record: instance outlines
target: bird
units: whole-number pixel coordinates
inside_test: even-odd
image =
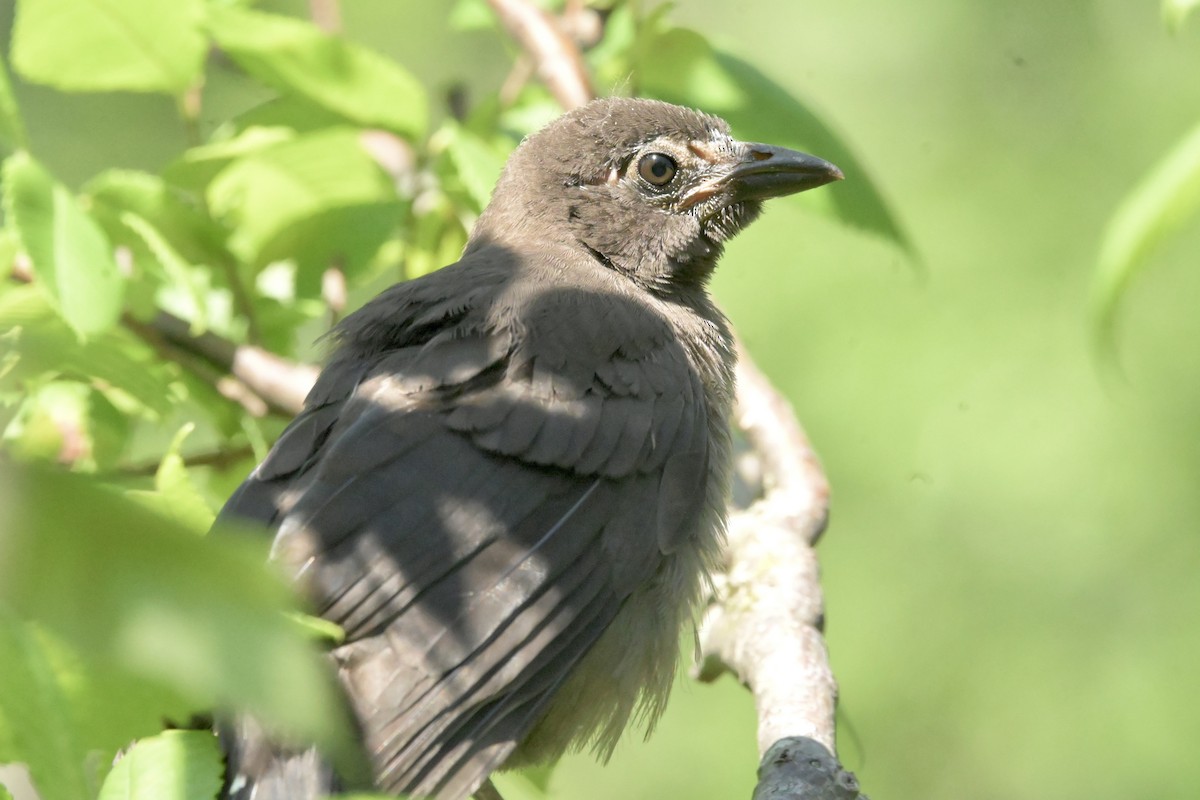
[[[458,262],[387,289],[334,327],[330,355],[301,412],[223,508],[220,519],[250,520],[273,533],[271,555],[319,615],[340,626],[346,637],[329,655],[357,722],[377,790],[439,800],[462,800],[481,790],[493,770],[550,762],[568,751],[589,748],[605,759],[631,721],[651,729],[663,710],[675,675],[681,640],[720,555],[731,472],[730,416],[734,393],[734,336],[706,289],[726,242],[758,217],[764,201],[842,179],[837,166],[814,156],[776,146],[737,140],[719,117],[656,100],[616,97],[576,107],[527,138],[511,154]],[[228,798],[297,798],[339,788],[338,779],[313,751],[283,749],[249,723],[229,735]]]

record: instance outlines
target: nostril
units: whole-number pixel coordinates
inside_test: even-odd
[[[770,159],[772,155],[771,151],[759,150],[752,150],[751,153],[752,158],[757,161],[762,161]]]

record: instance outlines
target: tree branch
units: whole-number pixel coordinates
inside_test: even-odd
[[[552,16],[527,0],[487,0],[509,33],[533,59],[536,73],[562,107],[569,109],[582,105],[595,97],[583,59],[577,46]]]
[[[261,416],[270,411],[292,417],[303,409],[303,402],[319,371],[316,366],[296,363],[255,345],[240,345],[210,332],[193,334],[187,321],[166,312],[159,312],[151,322],[145,323],[125,314],[121,324],[170,360],[176,362],[216,388],[223,395],[240,403],[252,415]],[[26,259],[17,259],[11,268],[10,278],[25,283],[33,282],[34,275]]]
[[[754,693],[758,717],[759,781],[754,800],[798,798],[805,800],[850,800],[859,797],[857,781],[836,762],[835,713],[837,689],[823,638],[824,608],[814,545],[827,525],[829,486],[815,455],[788,402],[778,393],[739,344],[738,390],[735,422],[748,441],[751,481],[761,483],[762,495],[730,516],[725,568],[714,577],[714,592],[700,626],[701,662],[693,672],[698,679],[711,682],[728,669]]]

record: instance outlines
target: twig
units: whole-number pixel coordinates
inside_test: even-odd
[[[345,274],[339,262],[335,263],[326,269],[322,275],[321,293],[329,315],[329,323],[330,327],[334,326],[341,318],[345,311],[347,299],[347,286]]]
[[[488,0],[489,4],[510,34],[534,60],[537,74],[563,108],[570,109],[584,104],[595,97],[583,60],[578,48],[549,14],[527,0]]]
[[[187,352],[205,359],[215,367],[228,372],[274,410],[292,416],[302,410],[304,399],[316,379],[318,368],[312,365],[300,364],[253,345],[239,345],[210,332],[192,335],[187,322],[173,315],[160,312],[148,326],[171,343]]]
[[[183,456],[183,464],[188,467],[199,467],[204,466],[225,469],[254,456],[256,451],[250,444],[238,447],[204,452]],[[154,460],[120,467],[119,472],[131,476],[154,475],[160,467],[160,461]]]

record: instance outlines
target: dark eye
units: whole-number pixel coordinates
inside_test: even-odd
[[[650,153],[641,157],[638,163],[638,172],[642,179],[655,186],[665,186],[672,180],[676,173],[677,169],[675,161],[667,155],[660,153]]]

